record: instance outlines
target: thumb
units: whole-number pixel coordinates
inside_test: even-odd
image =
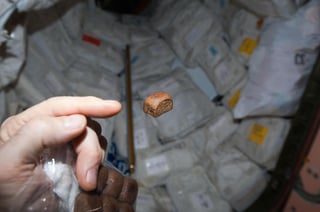
[[[37,159],[44,149],[50,147],[55,147],[60,146],[69,142],[73,139],[81,135],[85,129],[86,125],[86,120],[85,116],[81,115],[71,115],[69,116],[56,117],[44,116],[39,117],[33,119],[26,124],[19,130],[15,136],[11,138],[7,145],[12,145],[11,152],[12,155],[19,158],[24,161],[32,160]]]

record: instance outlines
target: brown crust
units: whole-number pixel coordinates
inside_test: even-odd
[[[158,91],[151,94],[145,99],[143,108],[144,112],[154,117],[157,117],[173,109],[173,102],[172,97],[167,93],[162,91]]]

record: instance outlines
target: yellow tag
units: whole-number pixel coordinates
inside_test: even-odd
[[[259,144],[263,144],[267,135],[268,131],[269,130],[265,127],[259,124],[254,124],[251,128],[251,129],[249,133],[249,140],[255,143]]]
[[[245,38],[242,43],[239,49],[239,51],[248,55],[251,55],[255,49],[257,45],[257,40],[250,38]]]
[[[239,101],[242,89],[243,88],[241,88],[237,90],[229,100],[229,102],[228,102],[230,107],[233,109],[234,109],[234,108],[238,102]]]

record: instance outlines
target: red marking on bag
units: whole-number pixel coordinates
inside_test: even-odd
[[[101,45],[101,41],[99,39],[89,35],[85,34],[82,35],[82,40],[86,42],[90,43],[96,46],[100,46]]]

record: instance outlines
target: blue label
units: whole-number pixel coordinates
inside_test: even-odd
[[[122,173],[126,175],[127,174],[129,173],[129,164],[128,160],[124,159],[117,159],[113,161],[113,165]]]
[[[218,1],[220,2],[220,7],[223,8],[225,7],[225,1],[223,0]]]
[[[111,162],[116,159],[117,153],[117,148],[115,143],[113,142],[111,142],[107,145],[109,145],[107,156],[107,161],[110,161]]]
[[[134,56],[133,56],[131,60],[131,64],[133,64],[137,62],[139,58],[140,57],[136,55]]]
[[[209,50],[212,56],[217,56],[218,54],[217,50],[212,46],[211,47],[210,45]]]

